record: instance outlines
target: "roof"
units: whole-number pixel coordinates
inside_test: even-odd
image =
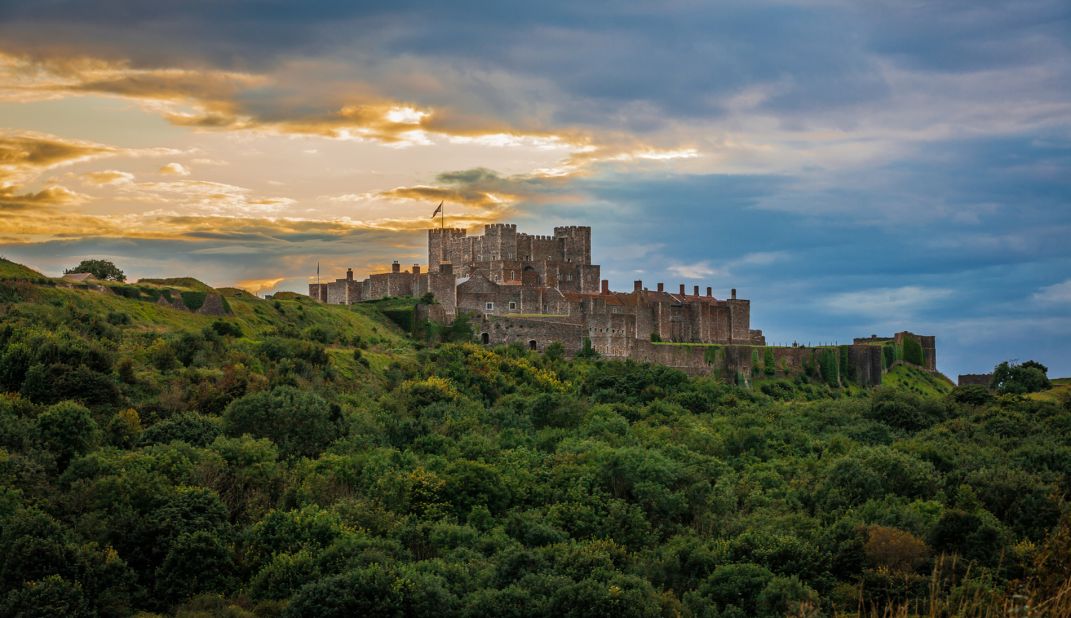
[[[97,279],[90,273],[68,273],[61,278],[65,281],[80,283],[81,282],[91,281],[95,281]]]

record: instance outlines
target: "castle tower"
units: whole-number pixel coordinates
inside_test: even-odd
[[[515,260],[517,253],[517,239],[516,224],[491,224],[485,226],[483,245],[484,261],[499,260]]]
[[[466,235],[466,230],[457,228],[429,228],[428,233],[428,272],[440,272],[440,263],[445,262],[462,263],[462,240]]]
[[[563,261],[587,265],[591,265],[591,228],[587,226],[567,226],[554,228],[554,237],[563,240]]]

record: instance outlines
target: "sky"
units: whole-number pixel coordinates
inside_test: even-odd
[[[630,290],[633,281],[709,286],[722,298],[733,288],[752,301],[752,327],[764,329],[770,344],[848,342],[854,337],[908,330],[938,337],[938,368],[950,375],[989,371],[998,361],[1038,359],[1055,375],[1071,375],[1071,9],[1066,0],[881,1],[571,2],[305,2],[194,0],[186,2],[0,1],[0,254],[54,276],[85,258],[112,259],[132,278],[189,275],[216,286],[305,291],[319,264],[324,278],[380,271],[392,262],[425,263],[429,214],[444,199],[447,225],[478,231],[488,222],[514,222],[523,231],[545,235],[558,225],[592,225],[593,258],[615,289]]]

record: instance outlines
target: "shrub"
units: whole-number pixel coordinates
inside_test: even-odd
[[[191,311],[197,311],[204,305],[207,295],[205,292],[195,291],[182,291],[180,294],[183,305]]]
[[[107,323],[114,325],[126,325],[131,323],[131,318],[127,313],[123,312],[112,311],[107,314]]]
[[[278,445],[282,454],[289,457],[307,456],[311,457],[320,453],[337,435],[337,427],[334,421],[339,412],[316,394],[300,391],[290,386],[279,386],[269,392],[260,392],[247,395],[230,403],[224,413],[224,431],[231,436],[251,435],[258,438],[268,438]]]
[[[218,335],[223,336],[242,337],[243,333],[239,325],[235,323],[223,320],[216,320],[211,325],[211,329]]]
[[[38,417],[36,430],[37,436],[42,445],[56,455],[60,470],[66,467],[72,457],[88,452],[97,443],[99,430],[90,412],[85,406],[69,401],[65,401],[51,406]]]
[[[184,412],[172,418],[157,422],[142,432],[138,444],[145,445],[182,441],[194,446],[204,447],[213,442],[222,432],[219,420],[193,412]]]

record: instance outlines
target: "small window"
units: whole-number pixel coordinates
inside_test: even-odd
[[[494,303],[492,302],[486,302],[485,305],[485,309],[489,311],[494,309]]]
[[[509,301],[509,309],[514,310],[518,307],[517,306],[516,302],[511,301],[510,303]]]

